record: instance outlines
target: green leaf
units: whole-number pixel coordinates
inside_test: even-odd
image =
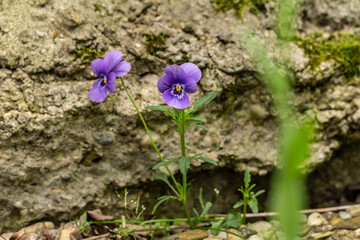
[[[166,184],[172,188],[172,186],[168,180],[168,176],[164,173],[159,173],[153,176],[152,177],[156,179],[161,180],[166,183]]]
[[[199,202],[202,209],[204,208],[203,200],[202,195],[203,190],[202,187],[200,187],[199,192]]]
[[[242,218],[240,213],[236,212],[235,213],[229,214],[226,217],[222,225],[225,228],[236,228],[240,227]]]
[[[202,97],[196,102],[192,110],[192,112],[194,112],[198,110],[202,107],[210,102],[216,97],[219,92],[218,90],[214,91],[213,91]]]
[[[248,204],[253,213],[258,213],[258,204],[256,200],[252,199],[250,200],[249,200]]]
[[[199,157],[196,159],[199,159],[203,161],[214,165],[216,166],[219,164],[217,162],[211,159],[204,157]]]
[[[256,185],[257,184],[252,184],[248,190],[249,191],[251,191]]]
[[[154,166],[152,169],[155,170],[163,166],[170,164],[170,163],[178,161],[178,160],[177,158],[173,158],[175,159],[171,159],[163,162],[158,163],[155,165]]]
[[[163,106],[148,106],[146,107],[145,108],[145,109],[154,111],[158,111],[169,112],[169,109],[167,107]]]
[[[243,205],[244,204],[243,200],[239,201],[238,202],[234,204],[233,208],[236,209]]]
[[[206,202],[205,207],[204,207],[200,216],[200,217],[204,217],[211,208],[212,207],[212,203],[210,202]]]
[[[188,170],[190,167],[191,159],[186,157],[181,157],[179,160],[179,166],[180,170],[183,175],[186,175]]]
[[[198,124],[194,123],[196,124],[191,124],[187,127],[198,127],[206,131],[208,131],[208,128],[202,125]]]
[[[200,217],[200,216],[195,208],[193,208],[193,211],[196,217]]]
[[[251,181],[251,177],[250,173],[248,169],[246,169],[244,176],[245,190],[248,189],[249,185],[249,184]]]
[[[158,198],[158,202],[155,205],[153,209],[152,214],[154,214],[157,208],[163,203],[169,200],[170,199],[177,199],[177,197],[173,196],[162,196]]]
[[[256,197],[264,193],[266,191],[264,190],[260,190],[254,194],[254,197]]]
[[[199,122],[207,122],[206,118],[205,118],[198,116],[190,116],[185,120],[193,120]]]
[[[212,230],[211,228],[211,232],[213,235],[218,235],[220,233],[220,229],[222,225],[223,221],[216,221],[218,222],[213,222],[211,226]]]

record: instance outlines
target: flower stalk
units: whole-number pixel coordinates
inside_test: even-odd
[[[186,158],[185,141],[185,121],[186,123],[185,116],[185,112],[183,108],[181,111],[181,120],[180,124],[179,129],[181,144],[181,157]],[[193,228],[192,221],[189,212],[187,204],[187,176],[186,174],[182,174],[183,184],[182,200],[186,216],[188,220],[188,222],[191,228]]]
[[[162,162],[164,162],[164,160],[153,139],[145,121],[135,102],[128,91],[125,84],[124,83],[123,79],[120,77],[121,82],[124,89],[126,93],[136,110],[140,118],[149,137],[151,143],[157,154]],[[177,191],[173,188],[172,189],[177,196],[180,197],[181,197],[182,194],[181,193],[180,188],[175,178],[171,172],[167,165],[165,165],[165,169],[166,169],[173,182],[176,187]]]

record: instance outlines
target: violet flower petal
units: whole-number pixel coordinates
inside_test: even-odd
[[[99,103],[105,100],[107,95],[106,91],[106,87],[101,87],[100,83],[101,83],[102,80],[101,79],[95,82],[94,81],[93,88],[87,93],[89,93],[89,97],[91,101]]]
[[[167,90],[171,88],[172,88],[173,85],[178,83],[178,81],[172,76],[168,75],[164,75],[159,79],[157,84],[158,90],[162,93],[163,93]]]
[[[183,93],[183,98],[179,99],[178,97],[171,94],[172,89],[168,89],[162,94],[162,98],[166,104],[177,109],[182,109],[187,108],[190,104],[190,100],[187,94],[185,93]]]
[[[185,71],[179,66],[175,64],[173,65],[167,66],[164,70],[164,72],[168,75],[169,75],[175,79],[179,82],[180,82],[184,79],[185,75]]]
[[[111,93],[115,92],[116,90],[116,85],[115,81],[116,75],[114,72],[110,72],[112,73],[109,73],[107,77],[106,92]]]
[[[112,70],[113,71],[110,71],[115,73],[117,77],[120,77],[126,75],[131,69],[131,64],[125,61],[122,61],[116,65]]]
[[[194,93],[197,91],[197,84],[194,80],[190,79],[185,79],[187,80],[183,81],[184,87],[184,91],[189,94],[193,94]]]
[[[91,62],[91,66],[90,66],[94,73],[99,77],[103,76],[101,75],[105,75],[107,74],[107,70],[105,62],[101,59],[96,59]]]
[[[113,68],[122,60],[122,52],[114,50],[114,51],[109,52],[105,55],[104,60],[104,64],[105,62],[107,70],[106,74],[113,72]]]
[[[191,63],[185,63],[179,66],[184,70],[185,74],[185,77],[183,78],[190,78],[197,82],[201,79],[202,73],[201,75],[201,71],[195,64]]]

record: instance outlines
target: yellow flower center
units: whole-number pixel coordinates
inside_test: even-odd
[[[176,90],[177,92],[181,92],[181,87],[180,86],[176,86]]]
[[[106,79],[105,80],[104,78],[103,83],[106,84]]]

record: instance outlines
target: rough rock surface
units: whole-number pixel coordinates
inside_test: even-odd
[[[118,83],[116,93],[109,95],[106,101],[100,104],[90,102],[87,92],[91,87],[95,77],[84,58],[75,59],[75,52],[85,48],[103,52],[115,49],[123,52],[125,60],[132,64],[132,71],[124,79],[149,125],[155,141],[166,159],[180,153],[178,146],[178,138],[169,120],[161,113],[149,113],[144,110],[145,106],[163,104],[155,84],[167,65],[173,63],[193,62],[201,68],[203,75],[198,92],[190,98],[194,101],[208,91],[220,88],[221,92],[214,102],[200,113],[208,119],[209,132],[194,129],[187,133],[188,153],[202,153],[219,162],[220,167],[229,168],[241,173],[248,165],[254,174],[263,175],[270,171],[276,159],[276,111],[266,90],[257,76],[248,56],[236,39],[236,27],[245,24],[257,30],[268,44],[270,52],[276,57],[276,52],[271,52],[275,34],[272,29],[274,4],[267,4],[268,12],[256,16],[246,12],[243,20],[238,19],[231,13],[216,13],[209,0],[184,1],[138,0],[127,1],[63,0],[26,0],[22,1],[0,0],[0,217],[0,227],[15,228],[35,220],[51,218],[60,220],[74,216],[86,206],[95,206],[110,209],[120,204],[113,190],[150,181],[149,177],[153,174],[152,167],[158,160],[135,111]],[[301,49],[293,45],[290,67],[294,70],[296,93],[294,97],[299,116],[310,115],[317,118],[320,124],[313,157],[307,165],[314,168],[325,161],[331,160],[334,152],[355,139],[359,139],[357,132],[360,126],[360,79],[356,78],[349,84],[333,67],[333,63],[325,62],[313,71],[307,68],[308,59]],[[331,31],[345,29],[357,24],[359,12],[356,0],[348,1],[353,7],[348,11],[346,3],[340,17],[337,10],[328,7],[343,1],[315,0],[305,4],[303,11],[309,12],[300,21],[300,29],[318,20],[317,28]],[[155,57],[146,52],[146,34],[163,34],[168,36],[164,49],[157,51]],[[323,27],[321,18],[325,18],[330,23]],[[195,169],[209,169],[208,165],[203,164]],[[174,165],[173,172],[179,171]]]

